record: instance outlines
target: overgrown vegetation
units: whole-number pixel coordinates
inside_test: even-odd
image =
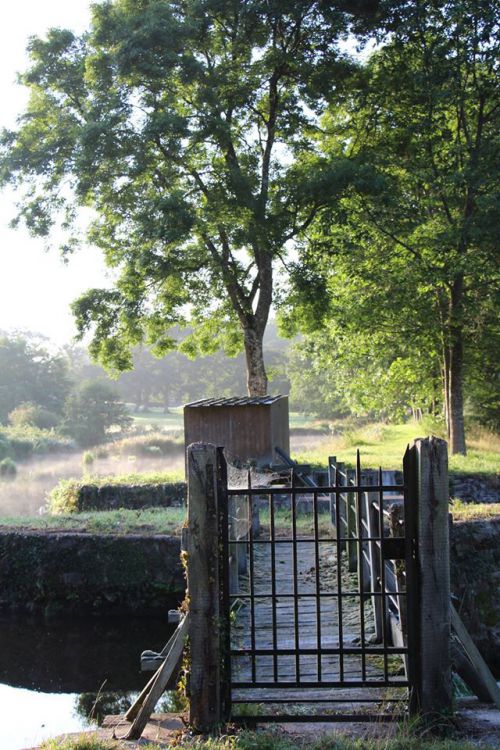
[[[439,739],[431,737],[425,738],[413,736],[407,731],[401,731],[391,738],[370,738],[360,739],[350,738],[336,732],[322,733],[320,737],[299,736],[281,731],[263,731],[255,732],[247,731],[216,737],[175,738],[174,746],[180,750],[475,750],[476,745],[460,739]],[[82,735],[76,738],[69,738],[58,740],[48,740],[42,744],[41,750],[119,750],[120,746],[117,742]],[[164,746],[148,744],[149,750],[163,750]],[[492,746],[481,744],[482,750],[493,750]]]
[[[78,480],[74,479],[62,480],[49,493],[47,504],[47,509],[51,514],[71,513],[78,510],[78,495],[82,487],[91,485],[96,487],[125,485],[130,486],[157,485],[171,485],[175,488],[182,483],[184,478],[180,473],[166,473],[115,475],[105,477],[97,476],[87,476]]]
[[[129,510],[103,511],[74,514],[46,515],[30,517],[0,517],[0,527],[15,529],[52,530],[59,530],[106,534],[124,534],[144,532],[150,534],[170,534],[179,533],[185,518],[185,510],[181,508],[153,508],[137,510]]]
[[[500,518],[500,503],[483,503],[479,504],[473,503],[464,503],[459,500],[454,500],[450,509],[454,520],[458,521],[487,520],[491,518],[498,517]]]
[[[72,439],[61,435],[52,430],[45,430],[32,425],[21,425],[23,426],[0,427],[0,458],[9,457],[17,461],[23,461],[35,456],[74,451],[77,446]]]

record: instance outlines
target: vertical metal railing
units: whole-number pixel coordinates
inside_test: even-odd
[[[246,539],[230,539],[228,530],[223,533],[222,556],[224,566],[231,546],[245,545],[248,557],[248,575],[234,592],[228,591],[224,604],[228,623],[233,627],[230,610],[237,603],[246,614],[249,629],[227,644],[228,658],[232,671],[229,677],[230,690],[293,689],[311,687],[330,689],[352,687],[410,687],[412,671],[406,679],[393,674],[388,658],[397,656],[408,660],[412,635],[405,635],[405,642],[396,646],[391,640],[391,597],[395,600],[400,596],[408,598],[408,620],[411,621],[408,588],[413,573],[407,569],[413,558],[407,551],[413,542],[409,540],[404,553],[407,572],[405,590],[390,590],[387,575],[395,555],[401,556],[400,547],[389,544],[385,528],[386,509],[384,505],[386,493],[405,490],[401,485],[384,485],[381,470],[366,484],[358,451],[354,477],[348,481],[347,472],[330,462],[329,487],[300,487],[292,469],[289,487],[254,488],[249,474],[247,488],[226,489],[226,510],[232,499],[244,499],[248,504],[249,529]],[[359,638],[356,644],[346,641],[346,612],[354,606],[358,614]],[[263,494],[267,495],[267,518],[261,535],[256,538],[252,521]],[[324,584],[322,551],[327,543],[332,550],[336,566],[334,577]],[[372,637],[373,622],[367,630],[366,599],[374,602],[373,611],[381,613],[379,637]],[[323,534],[324,522],[320,523],[320,503],[327,503],[329,497],[333,501],[329,515],[334,533],[330,536]],[[299,572],[301,558],[309,548],[312,564],[308,587],[301,583]],[[282,614],[290,611],[291,641],[280,638],[283,614],[278,619],[278,603]],[[358,583],[354,587],[348,583],[348,557],[354,548]],[[277,524],[277,498],[284,507],[289,508],[289,535],[285,537],[284,512],[279,510],[279,534]],[[278,584],[278,567],[281,573],[285,562],[289,567],[289,585]],[[261,637],[262,625],[261,618],[269,616],[269,637]],[[383,657],[382,675],[373,666],[373,656]],[[331,692],[327,698],[316,698],[314,703],[336,702]],[[310,515],[310,530],[305,533],[304,512]],[[278,699],[264,696],[260,703],[281,703]],[[283,706],[293,701],[289,696],[283,699]],[[301,627],[308,637],[301,638]],[[397,578],[389,575],[391,585]],[[250,702],[258,702],[253,693]],[[371,698],[356,700],[369,703]],[[349,511],[354,521],[349,524]],[[301,695],[301,702],[309,701]],[[361,718],[357,712],[352,718]]]

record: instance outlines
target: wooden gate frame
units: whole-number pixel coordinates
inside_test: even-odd
[[[407,570],[410,576],[409,587],[416,598],[414,610],[419,615],[408,622],[412,642],[418,644],[408,660],[413,688],[410,698],[410,713],[425,716],[450,714],[452,709],[450,641],[450,593],[447,448],[446,442],[434,437],[415,440],[407,450],[404,459],[405,482],[408,502],[404,506],[413,509],[404,519],[417,538],[416,547],[407,552]],[[222,617],[228,592],[228,583],[221,571],[220,556],[229,552],[221,548],[220,529],[227,511],[219,501],[226,478],[223,473],[220,449],[210,444],[196,443],[189,446],[187,456],[188,474],[187,592],[190,615],[188,632],[190,660],[189,687],[191,725],[198,731],[213,732],[229,719],[230,703],[228,696],[227,661],[224,657],[228,647],[228,628]]]

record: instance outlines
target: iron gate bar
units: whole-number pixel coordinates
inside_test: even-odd
[[[338,634],[340,650],[339,655],[339,672],[340,680],[344,680],[344,665],[343,642],[343,623],[342,614],[343,610],[342,601],[342,547],[341,540],[337,539],[336,549],[337,563],[337,590],[338,594],[337,603],[338,625]],[[339,495],[336,495],[335,500],[336,530],[340,530],[340,507],[339,503],[340,499]],[[335,465],[334,474],[334,479],[336,486],[338,482],[338,469]]]
[[[232,687],[236,689],[258,688],[265,689],[272,689],[307,688],[354,688],[409,687],[409,680],[391,681],[382,680],[369,682],[360,680],[350,680],[334,681],[332,680],[319,682],[309,681],[281,681],[275,683],[271,681],[259,681],[255,683],[242,681],[232,683]],[[272,702],[279,703],[279,699],[274,699]],[[347,698],[345,702],[349,702]]]
[[[315,546],[315,568],[316,590],[316,628],[318,655],[317,656],[317,668],[318,680],[321,680],[322,673],[321,654],[321,597],[319,596],[320,590],[320,567],[318,533],[318,504],[317,491],[313,495],[314,528]]]
[[[376,646],[364,650],[371,655],[382,655],[386,650],[391,655],[403,655],[407,653],[407,647],[389,647]],[[272,655],[273,649],[253,649],[241,648],[239,649],[232,649],[230,653],[233,655],[247,656],[253,653],[256,655]],[[342,652],[347,655],[361,655],[361,649],[358,647],[343,647]],[[297,649],[289,648],[278,648],[277,653],[281,656],[290,656],[295,655]],[[338,655],[342,649],[333,647],[326,647],[321,649],[321,653],[328,655]],[[318,653],[318,648],[300,648],[299,651],[306,655],[314,655]]]
[[[406,717],[406,712],[399,714],[332,714],[313,714],[306,716],[299,714],[283,714],[277,715],[273,714],[247,715],[237,716],[232,717],[245,723],[272,723],[277,722],[284,723],[295,722],[299,723],[304,722],[351,722],[354,720],[358,722],[374,723],[385,722],[392,722],[398,719],[402,719]],[[273,701],[278,704],[281,701]]]
[[[333,543],[333,544],[350,541],[358,541],[357,535],[352,537],[338,537],[340,538],[333,537],[319,538],[318,543]],[[305,544],[314,544],[315,540],[303,537],[297,537],[296,541]],[[291,539],[284,539],[276,538],[273,544],[291,544]],[[255,539],[253,543],[267,545],[271,544],[271,539]],[[363,541],[367,542],[371,541],[380,544],[380,537],[362,537]],[[245,545],[249,543],[245,540],[235,540],[230,543],[233,544],[241,544]],[[394,558],[386,558],[389,559],[404,559],[402,558],[396,557]],[[391,541],[385,537],[384,541],[386,542]]]
[[[420,648],[420,632],[417,624],[420,620],[420,600],[417,594],[418,579],[417,558],[418,551],[417,532],[417,509],[418,497],[416,489],[418,485],[418,480],[416,463],[411,460],[409,447],[408,445],[403,459],[404,485],[404,513],[405,535],[407,541],[405,563],[407,598],[407,643],[409,652],[407,657],[408,667],[407,675],[412,687],[409,698],[409,704],[410,712],[414,713],[419,706],[421,686],[420,662],[418,655]]]
[[[296,512],[296,496],[293,492],[295,485],[295,474],[292,469],[291,476],[292,495],[291,498],[292,524],[292,534],[293,570],[294,616],[295,648],[296,647],[295,669],[297,682],[300,680],[300,666],[299,643],[299,634],[298,630],[299,626],[298,605],[298,579],[297,556]]]
[[[379,521],[380,548],[377,550],[380,556],[380,572],[382,599],[382,634],[383,644],[387,643],[387,601],[386,597],[385,562],[383,554],[384,538],[384,509],[383,505],[384,501],[383,493],[382,489],[379,489],[378,517]],[[384,654],[384,677],[388,679],[388,659],[387,654]],[[379,466],[379,485],[382,486],[381,483],[382,472]]]
[[[255,592],[254,569],[254,551],[253,547],[254,543],[253,516],[253,496],[249,493],[248,500],[250,508],[249,539],[249,574],[250,596],[250,611],[251,641],[253,652],[256,647],[255,634]],[[252,672],[252,680],[256,681],[256,666],[255,655],[252,654],[251,668]],[[248,474],[248,488],[251,493],[251,473],[249,469]]]
[[[233,704],[246,704],[279,703],[287,704],[328,703],[346,703],[346,698],[321,698],[317,697],[313,698],[297,697],[295,698],[281,698],[277,699],[249,698],[233,699]],[[377,703],[382,704],[386,702],[379,697],[375,698],[349,698],[349,703]],[[407,703],[407,698],[391,698],[391,703]]]
[[[348,591],[339,593],[331,592],[321,592],[317,595],[321,598],[356,598],[360,596],[359,591]],[[397,596],[406,596],[407,592],[395,590],[396,591],[382,593],[381,591],[366,591],[361,594],[362,597],[379,596],[393,597]],[[250,594],[239,593],[230,595],[230,598],[234,600],[248,599],[252,598]],[[273,594],[269,593],[261,594],[255,593],[253,599],[271,599]],[[276,595],[276,600],[291,598],[295,596],[293,593],[281,593]],[[298,594],[298,598],[316,598],[317,594],[304,592]]]
[[[346,487],[337,485],[336,486],[310,487],[298,487],[293,484],[289,486],[257,487],[251,488],[251,493],[257,495],[268,495],[313,494],[315,491],[322,495],[335,494],[346,494]],[[404,485],[381,485],[351,485],[351,492],[377,492],[380,490],[393,493],[397,491],[402,493],[404,489]],[[229,495],[238,496],[245,496],[249,494],[248,488],[229,488],[227,491]]]
[[[277,648],[277,629],[276,606],[276,568],[275,535],[275,525],[274,504],[273,499],[270,495],[269,499],[270,517],[271,570],[272,615],[273,633],[273,648],[275,652]],[[277,679],[278,665],[276,653],[273,656],[273,671],[275,682]]]
[[[366,680],[366,657],[364,652],[365,646],[365,619],[363,591],[363,576],[364,572],[363,561],[362,517],[361,508],[361,496],[358,491],[355,495],[355,502],[356,514],[358,537],[357,541],[358,551],[358,583],[359,597],[360,619],[360,636],[362,652],[361,657],[361,663],[362,679]],[[356,459],[356,484],[359,485],[361,478],[360,455],[358,448]]]

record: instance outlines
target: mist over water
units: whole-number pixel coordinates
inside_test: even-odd
[[[125,475],[147,473],[184,472],[184,458],[182,454],[173,456],[160,455],[156,456],[112,455],[105,458],[96,458],[90,467],[85,467],[83,463],[84,450],[69,454],[64,453],[38,457],[17,464],[17,476],[13,479],[0,481],[0,516],[31,516],[43,513],[49,492],[63,479],[81,479],[85,477]]]

